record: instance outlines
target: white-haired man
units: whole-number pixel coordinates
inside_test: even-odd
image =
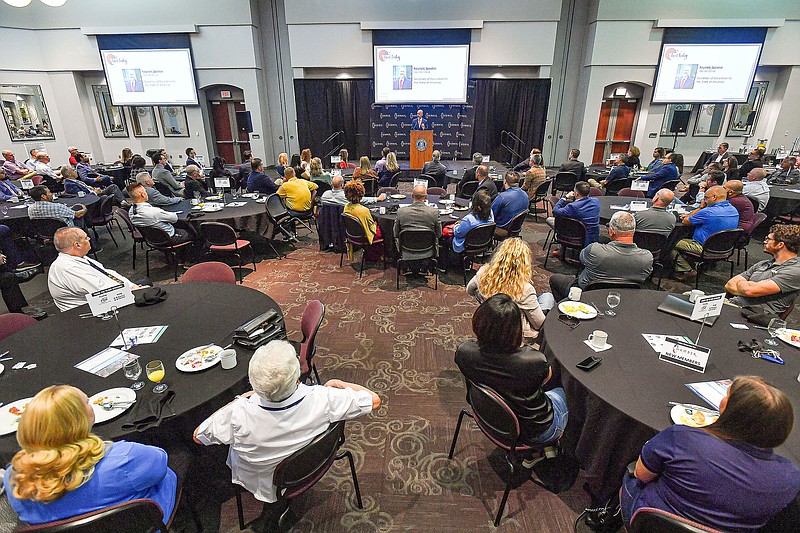
[[[211,415],[197,427],[194,433],[194,441],[203,445],[229,444],[228,459],[233,483],[240,485],[253,494],[257,500],[268,503],[277,502],[277,495],[273,481],[274,468],[285,458],[303,447],[335,422],[350,419],[367,414],[379,407],[381,402],[377,394],[359,385],[331,379],[324,385],[308,386],[299,382],[300,366],[295,350],[288,342],[275,340],[256,350],[249,363],[248,377],[253,389]]]
[[[322,204],[327,205],[338,205],[345,206],[348,202],[343,189],[344,183],[344,179],[341,175],[333,176],[332,183],[332,188],[324,192],[321,197]],[[382,194],[377,197],[369,197],[365,196],[362,198],[360,203],[363,205],[374,203],[378,201],[382,201],[386,199],[386,194]]]
[[[447,169],[444,164],[441,163],[441,152],[435,149],[432,153],[432,161],[426,162],[423,167],[421,174],[429,176],[435,180],[435,183],[428,185],[431,186],[446,187],[445,177],[446,178]]]
[[[136,182],[140,184],[146,191],[148,198],[148,203],[153,206],[161,207],[175,204],[180,202],[181,198],[176,196],[172,197],[165,196],[154,187],[155,183],[149,173],[145,172],[141,172],[136,175]]]

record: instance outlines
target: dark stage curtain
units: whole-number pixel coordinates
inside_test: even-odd
[[[336,131],[345,131],[341,138],[344,146],[349,152],[351,162],[357,162],[360,156],[370,152],[370,111],[373,98],[370,86],[371,80],[296,79],[294,83],[298,126],[298,137],[301,148],[310,148],[313,155],[321,157],[336,145],[335,141],[323,146],[323,141]]]
[[[472,150],[491,155],[491,160],[519,162],[517,158],[513,156],[500,144],[502,130],[514,132],[525,143],[524,148],[527,152],[519,152],[523,159],[527,157],[532,147],[542,148],[544,138],[550,86],[550,79],[477,79],[475,94],[475,124],[472,142]]]

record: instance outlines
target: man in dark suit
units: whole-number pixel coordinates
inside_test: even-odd
[[[695,81],[695,77],[691,76],[692,67],[688,65],[683,68],[682,74],[675,78],[674,89],[692,89],[694,85]]]
[[[394,80],[394,84],[393,89],[396,90],[402,90],[411,89],[411,80],[408,79],[404,70],[400,70],[398,77]]]
[[[456,189],[456,193],[457,197],[460,193],[465,183],[472,181],[476,181],[476,171],[478,166],[482,164],[483,158],[482,154],[479,152],[475,152],[472,157],[473,167],[466,169],[464,173],[462,178],[457,185]]]
[[[558,171],[561,172],[572,172],[576,174],[582,182],[585,180],[586,170],[584,163],[578,160],[580,154],[580,150],[574,147],[570,152],[568,160],[561,165]]]
[[[400,208],[397,212],[397,216],[393,229],[393,233],[399,249],[400,232],[407,229],[429,229],[435,232],[437,247],[434,257],[438,257],[438,242],[442,232],[442,227],[437,209],[426,205],[427,192],[425,186],[417,184],[412,191],[413,203],[408,207]],[[411,261],[424,258],[428,254],[419,254],[402,251],[402,260]],[[412,271],[419,271],[423,265],[408,265]]]
[[[446,186],[445,179],[447,170],[444,164],[440,163],[441,153],[438,149],[432,152],[432,161],[426,162],[423,167],[422,174],[429,176],[435,180],[434,186],[444,187]]]
[[[527,172],[531,167],[531,162],[535,154],[542,154],[541,150],[537,148],[533,148],[530,153],[530,157],[520,162],[512,169],[515,171],[521,173]]]
[[[412,130],[425,130],[429,129],[428,126],[428,121],[424,117],[424,112],[420,109],[419,109],[416,116],[412,122]]]
[[[142,81],[138,80],[136,74],[136,70],[128,71],[128,79],[126,82],[126,92],[143,92],[144,90]]]
[[[252,152],[249,150],[245,150],[242,155],[243,155],[243,163],[239,167],[238,172],[236,178],[239,188],[245,188],[250,174],[252,171],[252,167],[251,163],[252,157]]]
[[[763,168],[763,161],[764,149],[760,148],[756,148],[748,154],[748,158],[738,169],[738,175],[740,179],[745,180],[747,179],[749,172],[755,168]]]
[[[491,197],[492,201],[498,196],[498,191],[493,179],[488,175],[488,167],[485,165],[480,165],[476,171],[476,178],[479,182],[478,188],[476,189],[475,193],[481,190],[486,190]]]
[[[263,172],[263,166],[261,158],[253,158],[251,162],[251,168],[252,170],[248,178],[247,185],[248,192],[257,192],[267,194],[273,194],[277,192],[282,180],[278,179],[277,183],[272,181],[272,179]]]

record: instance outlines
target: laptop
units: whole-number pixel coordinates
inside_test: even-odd
[[[659,305],[658,310],[662,312],[690,320],[694,308],[694,304],[688,301],[688,297],[679,296],[668,294],[663,302]],[[699,323],[705,321],[705,325],[712,327],[718,318],[717,316],[694,320]]]

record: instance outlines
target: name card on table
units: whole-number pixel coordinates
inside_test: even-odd
[[[337,164],[341,162],[341,157],[339,156],[333,156],[333,154],[330,158],[331,162],[331,164]]]
[[[420,185],[424,186],[427,190],[428,185],[428,181],[427,179],[423,179],[415,178],[413,182],[413,187],[418,187],[416,186]]]
[[[699,297],[696,299],[690,320],[700,320],[707,317],[719,316],[723,307],[725,298],[725,293],[721,293],[717,294]]]
[[[113,308],[119,309],[128,305],[133,304],[135,300],[131,290],[123,284],[120,284],[92,293],[85,295],[93,316],[99,316],[111,312]]]
[[[710,348],[703,347],[690,343],[680,341],[673,338],[666,338],[661,347],[662,352],[659,356],[660,360],[698,372],[704,373],[710,353]]]
[[[214,178],[214,183],[215,189],[222,189],[229,188],[231,187],[230,180],[227,178]]]
[[[631,212],[635,212],[642,211],[648,209],[648,205],[647,201],[631,201],[630,204],[630,210]]]
[[[34,187],[34,184],[32,179],[23,179],[19,180],[20,185],[23,190],[28,190]]]
[[[638,180],[633,180],[631,184],[631,189],[635,191],[646,191],[649,189],[649,185],[648,181]]]

